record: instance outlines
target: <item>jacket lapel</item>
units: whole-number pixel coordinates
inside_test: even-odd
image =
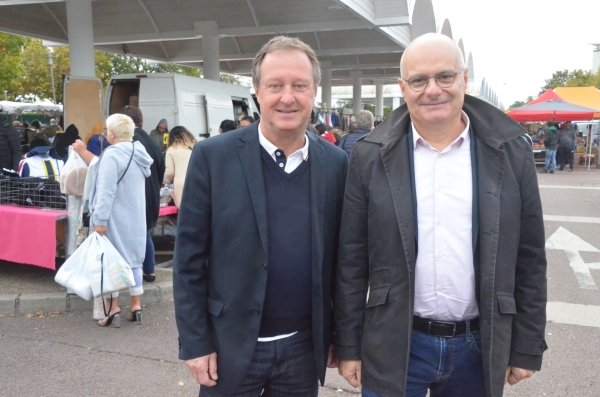
[[[253,124],[244,130],[240,136],[241,141],[238,145],[238,151],[253,206],[260,237],[265,254],[268,255],[267,213],[266,203],[266,199],[260,151],[261,149],[258,137],[258,124]]]
[[[315,135],[309,133],[306,138],[309,139],[309,157],[310,171],[311,205],[312,255],[312,259],[313,267],[312,271],[313,277],[313,286],[316,283],[320,285],[322,278],[322,261],[324,253],[324,240],[323,235],[327,182],[327,169],[326,158],[322,143]]]
[[[411,168],[408,145],[412,144],[409,140],[408,128],[410,128],[408,123],[409,119],[406,117],[392,129],[396,133],[389,135],[389,139],[383,141],[380,151],[383,164],[389,184],[398,225],[409,269],[414,270],[416,261],[416,236],[414,210],[416,204],[413,199],[412,188],[406,188],[412,186],[411,177]]]

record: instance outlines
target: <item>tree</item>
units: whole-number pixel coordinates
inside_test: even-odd
[[[566,70],[555,72],[550,79],[545,80],[546,84],[542,87],[540,92],[539,92],[538,96],[541,95],[549,89],[553,89],[559,86],[566,86],[567,81],[572,77],[569,71],[565,69]]]
[[[600,70],[595,73],[589,70],[584,70],[578,69],[571,72],[567,70],[559,71],[554,73],[551,79],[545,80],[546,83],[540,92],[539,95],[543,94],[547,89],[553,89],[557,87],[578,87],[595,86],[596,88],[600,88]]]
[[[0,33],[0,90],[7,91],[9,99],[20,101],[33,101],[53,98],[50,72],[48,62],[48,56],[53,56],[53,70],[57,103],[62,103],[62,91],[64,77],[70,75],[69,47],[55,47],[51,49],[42,45],[42,41],[18,36]],[[203,76],[203,69],[188,66],[163,63],[155,63],[127,54],[114,54],[96,50],[94,54],[96,70],[96,76],[101,80],[104,87],[108,85],[112,76],[121,74],[156,73],[174,73],[187,75],[199,78]],[[219,80],[232,84],[245,85],[239,77],[229,74],[222,74]]]
[[[17,93],[21,91],[21,77],[23,74],[23,68],[21,62],[21,55],[23,48],[28,43],[29,39],[19,36],[2,33],[0,33],[0,92],[3,101],[6,94],[8,100],[14,100]]]
[[[526,104],[526,102],[522,101],[516,101],[511,105],[510,105],[507,111],[509,111],[518,107],[520,107]]]

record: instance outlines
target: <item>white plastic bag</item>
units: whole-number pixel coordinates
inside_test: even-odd
[[[93,295],[96,298],[106,294],[119,291],[135,285],[135,282],[132,269],[125,261],[106,236],[101,236],[94,232],[90,237],[94,237],[88,251],[87,258],[87,271]]]
[[[83,242],[63,264],[58,271],[55,277],[55,281],[59,284],[68,289],[69,293],[74,293],[83,299],[88,300],[92,297],[92,291],[88,277],[87,264],[88,256],[87,258],[88,251],[93,240],[91,235]]]
[[[60,188],[62,193],[65,194],[75,196],[82,196],[83,194],[86,177],[88,169],[88,166],[84,160],[74,151],[70,149],[70,155],[60,174]]]

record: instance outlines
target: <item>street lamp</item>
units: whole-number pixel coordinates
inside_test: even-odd
[[[56,103],[56,97],[54,80],[53,69],[53,61],[54,57],[49,54],[45,57],[48,59],[48,65],[50,69],[51,82],[53,95],[53,103],[57,104]]]

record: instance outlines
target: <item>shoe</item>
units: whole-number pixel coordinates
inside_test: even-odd
[[[114,328],[120,328],[121,324],[121,319],[120,314],[121,312],[119,311],[101,320],[99,320],[97,324],[100,326],[106,327],[109,326],[114,323]]]
[[[554,174],[554,171],[551,171],[548,173],[553,174]]]
[[[143,274],[143,280],[144,280],[148,282],[155,282],[156,276],[155,278],[155,274],[149,274],[151,275],[145,274]]]
[[[142,310],[140,309],[132,311],[131,310],[128,318],[128,320],[132,322],[135,321],[137,325],[141,325],[142,323]]]
[[[573,170],[574,169],[569,169],[569,172],[572,172]]]
[[[539,173],[548,173],[548,171],[546,170],[540,170]]]

